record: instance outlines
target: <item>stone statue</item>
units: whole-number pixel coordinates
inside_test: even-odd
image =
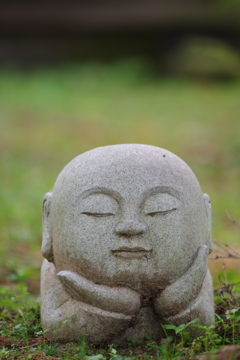
[[[127,336],[140,339],[149,334],[154,340],[163,337],[161,324],[172,324],[179,325],[198,318],[198,324],[209,325],[214,321],[213,295],[211,276],[208,269],[208,255],[211,251],[211,207],[208,195],[203,195],[197,179],[186,163],[169,151],[149,145],[125,144],[97,148],[82,154],[74,159],[62,170],[51,193],[46,194],[43,201],[43,233],[42,252],[45,259],[42,266],[41,279],[41,318],[43,329],[47,331],[48,337],[62,341],[79,340],[83,334],[93,343],[114,341],[121,343]],[[197,328],[192,327],[192,333],[197,332]]]

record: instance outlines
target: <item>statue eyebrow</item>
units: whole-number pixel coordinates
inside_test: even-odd
[[[147,199],[148,198],[153,195],[162,194],[166,193],[176,198],[177,200],[182,201],[181,199],[181,195],[179,191],[174,188],[165,186],[158,186],[160,187],[155,187],[147,190],[147,191],[144,192],[143,197],[141,203],[141,207]]]
[[[103,187],[95,187],[85,191],[81,194],[79,198],[83,200],[89,196],[97,194],[101,194],[106,195],[113,198],[117,203],[123,203],[124,200],[123,199],[121,195],[116,191],[115,190]]]

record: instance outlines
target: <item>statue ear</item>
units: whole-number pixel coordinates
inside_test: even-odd
[[[206,244],[204,245],[207,245],[209,250],[209,255],[212,251],[212,236],[211,231],[212,215],[212,211],[210,197],[209,198],[208,194],[203,194],[203,195],[205,206],[207,217],[207,233]]]
[[[51,204],[52,194],[53,193],[50,192],[46,193],[43,200],[42,215],[43,226],[42,243],[42,255],[50,262],[54,262],[53,251],[51,234],[50,225],[50,219],[49,217],[51,209]]]

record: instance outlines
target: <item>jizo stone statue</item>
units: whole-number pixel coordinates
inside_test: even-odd
[[[43,202],[43,233],[42,252],[45,259],[42,266],[41,279],[41,318],[43,329],[47,331],[47,337],[61,341],[79,340],[83,334],[94,344],[112,341],[122,343],[127,336],[140,339],[147,335],[157,340],[163,337],[161,324],[173,324],[177,326],[197,318],[199,324],[209,326],[214,320],[214,313],[212,283],[208,267],[208,255],[211,251],[211,208],[208,195],[203,194],[195,176],[188,166],[180,158],[168,151],[154,146],[133,144],[124,144],[97,148],[82,154],[70,162],[62,171],[58,177],[52,192],[45,195]],[[197,335],[197,328],[192,325],[191,332]]]

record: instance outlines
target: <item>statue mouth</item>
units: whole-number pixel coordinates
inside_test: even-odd
[[[113,255],[117,257],[120,257],[130,259],[136,259],[143,258],[143,257],[148,259],[149,258],[152,251],[152,249],[148,249],[150,250],[140,247],[132,247],[134,248],[126,247],[121,247],[121,248],[114,250],[112,250]]]

